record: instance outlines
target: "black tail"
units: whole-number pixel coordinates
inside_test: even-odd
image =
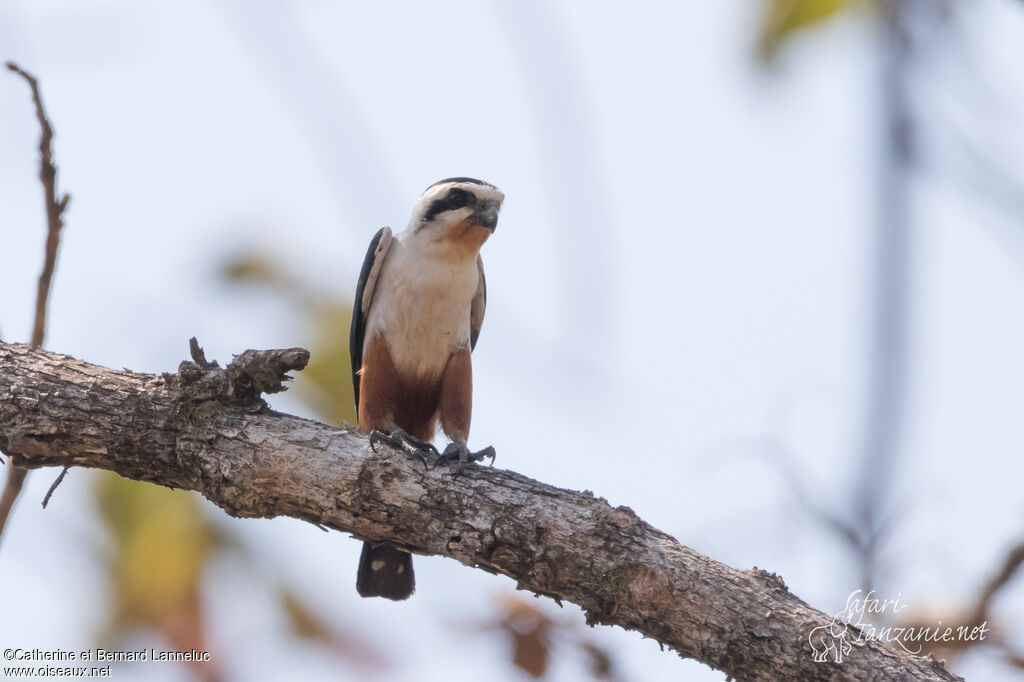
[[[411,554],[397,549],[388,543],[373,544],[364,541],[357,574],[357,591],[363,597],[382,597],[393,600],[404,600],[411,596],[416,588]]]

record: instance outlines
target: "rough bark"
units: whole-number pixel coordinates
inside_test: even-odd
[[[366,438],[350,427],[339,428],[269,410],[259,394],[280,390],[287,371],[304,367],[309,354],[301,349],[244,352],[223,370],[205,360],[198,346],[176,374],[152,375],[113,370],[29,346],[0,344],[0,446],[20,467],[79,466],[106,469],[132,479],[197,491],[235,517],[291,516],[372,541],[386,540],[413,553],[447,556],[467,565],[514,578],[519,588],[581,605],[589,622],[623,626],[741,680],[959,680],[933,659],[913,657],[877,641],[856,642],[843,663],[814,663],[808,637],[811,630],[833,620],[791,594],[779,576],[756,569],[738,570],[711,560],[642,521],[629,507],[614,507],[594,494],[556,488],[503,469],[475,467],[456,480],[446,466],[428,470],[418,461],[383,447],[373,453]]]

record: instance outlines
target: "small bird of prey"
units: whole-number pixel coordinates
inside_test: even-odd
[[[358,278],[350,334],[350,354],[359,431],[370,434],[371,445],[384,442],[426,461],[427,453],[436,457],[436,463],[455,461],[457,476],[472,462],[495,456],[492,446],[473,453],[467,447],[471,418],[472,392],[471,353],[478,339],[486,307],[486,287],[480,249],[495,230],[504,194],[491,184],[469,177],[443,179],[427,188],[417,203],[407,228],[395,235],[385,226],[372,239]],[[364,542],[357,575],[357,590],[362,597],[378,596],[394,600],[408,599],[415,587],[411,555],[387,543]],[[439,422],[450,443],[440,455],[431,443]]]

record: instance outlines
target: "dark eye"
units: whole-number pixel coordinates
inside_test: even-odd
[[[469,197],[468,193],[460,189],[454,189],[447,195],[447,202],[450,207],[454,209],[465,207],[469,202]]]

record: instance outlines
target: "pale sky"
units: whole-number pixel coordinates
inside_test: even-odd
[[[53,124],[61,187],[73,194],[50,306],[48,348],[104,365],[150,372],[174,370],[193,335],[221,362],[246,348],[285,347],[303,342],[302,319],[264,294],[222,288],[215,268],[239,246],[258,244],[322,287],[350,297],[367,242],[381,225],[403,228],[421,190],[440,178],[467,174],[497,184],[507,196],[496,234],[483,249],[489,288],[487,317],[475,356],[474,444],[496,446],[498,465],[558,486],[592,490],[721,562],[778,572],[797,595],[830,614],[841,609],[858,580],[840,546],[806,518],[759,445],[770,436],[789,446],[821,500],[841,502],[851,483],[865,387],[877,138],[876,68],[870,22],[848,18],[793,43],[772,72],[759,69],[752,58],[757,4],[748,0],[678,3],[540,2],[203,2],[157,3],[18,0],[0,5],[0,54],[38,75]],[[971,595],[1022,531],[1024,364],[1024,241],[1020,216],[987,202],[964,178],[941,168],[924,172],[915,184],[908,415],[893,486],[906,510],[891,546],[892,571],[882,588],[922,607]],[[359,542],[292,520],[233,521],[209,505],[210,515],[236,532],[263,559],[266,575],[292,578],[326,610],[409,653],[410,665],[386,679],[475,679],[495,669],[499,679],[519,679],[494,637],[454,638],[445,623],[488,615],[487,606],[513,583],[439,558],[417,558],[418,592],[407,604],[357,599],[353,585]],[[44,513],[38,506],[56,471],[32,474],[0,549],[0,584],[6,585],[0,646],[74,647],[88,644],[106,595],[88,544],[100,532],[88,509],[88,472],[74,470]],[[945,116],[988,143],[997,160],[1024,178],[1024,92],[1018,75],[1024,54],[1024,10],[1011,0],[986,0],[963,29],[968,43],[919,80],[937,150],[952,154]],[[0,330],[5,341],[27,339],[43,240],[42,199],[36,175],[37,127],[23,81],[3,74],[0,86]],[[226,563],[210,577],[211,635],[227,648],[248,648],[236,679],[333,679],[334,662],[285,638],[259,575],[234,575]],[[724,676],[617,629],[593,630],[632,680],[722,680]],[[1019,579],[1003,597],[1001,610],[1024,648],[1024,587]],[[123,668],[115,678],[147,681],[187,679],[171,666]],[[963,660],[966,679],[1000,679],[989,658]],[[583,667],[567,660],[550,679],[586,679]],[[286,393],[271,400],[276,409],[302,411]]]

